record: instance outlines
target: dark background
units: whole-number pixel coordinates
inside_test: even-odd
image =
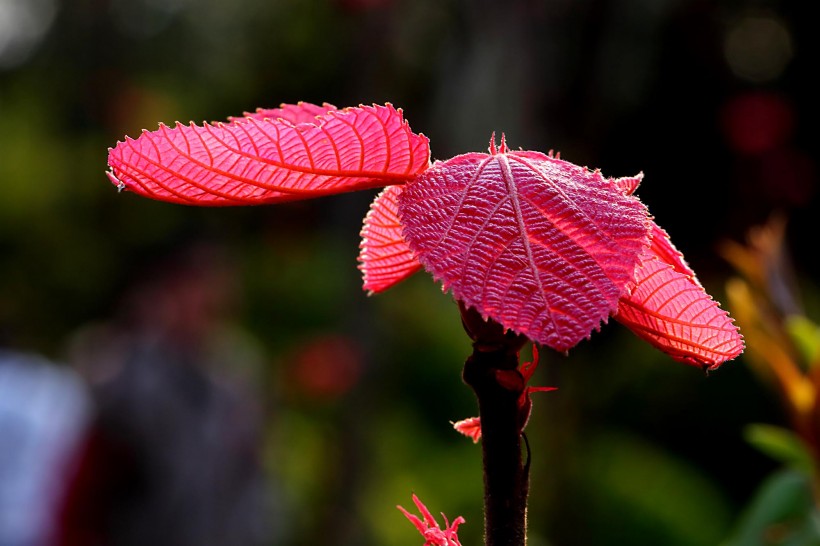
[[[474,414],[474,402],[459,373],[470,346],[460,329],[457,308],[424,273],[375,298],[361,293],[356,264],[358,232],[373,192],[272,207],[202,210],[152,202],[116,192],[105,177],[107,147],[159,122],[218,120],[246,111],[301,100],[342,106],[389,102],[401,107],[414,130],[430,136],[433,160],[486,149],[492,131],[504,132],[512,148],[561,151],[562,158],[618,176],[646,173],[638,194],[685,255],[709,291],[720,301],[731,269],[717,251],[722,240],[739,240],[776,210],[789,217],[788,238],[808,311],[816,310],[818,126],[817,39],[810,2],[665,0],[456,1],[452,0],[0,0],[0,343],[75,366],[71,348],[88,328],[117,318],[137,287],[193,244],[217,249],[218,260],[173,270],[180,287],[214,268],[225,275],[203,280],[202,294],[226,293],[215,305],[218,327],[239,334],[252,356],[212,373],[246,382],[263,415],[258,454],[273,492],[271,544],[415,544],[419,538],[393,507],[417,492],[433,511],[467,517],[461,540],[474,545],[481,533],[479,449],[450,431],[448,422]],[[613,322],[565,356],[545,350],[535,382],[560,387],[556,393],[538,394],[528,432],[532,445],[531,544],[715,544],[730,534],[739,514],[774,464],[742,441],[742,426],[756,422],[780,423],[783,419],[776,397],[749,372],[742,357],[709,376],[672,361]],[[152,308],[152,293],[137,293],[147,307]]]

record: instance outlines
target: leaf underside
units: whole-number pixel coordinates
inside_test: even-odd
[[[162,125],[154,132],[144,131],[138,139],[127,138],[109,150],[109,177],[118,187],[155,199],[193,205],[251,205],[281,202],[407,182],[429,166],[429,143],[425,136],[413,133],[399,111],[391,105],[364,106],[337,110],[331,105],[318,106],[305,103],[257,112],[225,123],[178,125],[172,128]]]
[[[667,233],[652,222],[653,237],[651,245],[641,258],[641,263],[635,272],[635,286],[631,293],[622,299],[615,318],[643,339],[681,362],[714,369],[724,362],[737,357],[744,349],[743,339],[731,318],[706,292],[684,260],[682,255],[672,244]]]
[[[566,350],[585,338],[613,313],[632,278],[640,253],[650,244],[647,210],[636,198],[624,194],[611,180],[604,179],[600,174],[536,152],[504,152],[491,155],[471,153],[438,163],[405,187],[399,198],[399,215],[404,226],[403,235],[423,266],[461,301],[512,330],[557,350]]]
[[[359,268],[363,274],[363,288],[371,293],[379,293],[396,284],[421,269],[421,265],[415,257],[407,242],[402,238],[400,221],[398,215],[398,197],[405,186],[388,186],[376,197],[365,219],[361,233],[362,241],[360,245]]]

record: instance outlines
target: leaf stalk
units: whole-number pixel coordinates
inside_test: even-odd
[[[522,461],[522,424],[526,419],[518,402],[525,385],[523,377],[519,388],[508,381],[499,383],[499,374],[518,373],[520,350],[527,341],[526,337],[507,331],[499,324],[491,320],[486,321],[474,310],[460,305],[464,327],[473,342],[473,352],[464,364],[463,381],[474,390],[478,401],[482,433],[482,448],[484,479],[485,546],[526,546],[526,520],[529,479],[529,464]]]

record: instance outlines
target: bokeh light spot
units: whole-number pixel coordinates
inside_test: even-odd
[[[722,108],[721,117],[722,128],[728,142],[734,151],[744,154],[760,154],[782,146],[791,138],[794,128],[794,114],[792,105],[781,96],[770,92],[751,92],[732,97]]]
[[[734,74],[743,79],[757,83],[763,83],[777,79],[783,72],[792,58],[794,52],[792,34],[786,23],[774,15],[764,14],[749,14],[739,19],[727,29],[724,42],[724,53],[727,63]]]
[[[19,66],[27,60],[36,49],[50,28],[56,13],[56,5],[54,0],[0,0],[0,70],[9,69]]]

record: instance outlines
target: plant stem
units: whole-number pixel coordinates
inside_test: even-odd
[[[477,396],[481,423],[484,479],[485,546],[524,546],[526,542],[526,513],[528,490],[528,464],[522,463],[521,429],[526,416],[522,416],[519,400],[525,386],[522,376],[519,384],[515,381],[499,381],[499,377],[514,378],[518,375],[519,353],[527,338],[503,330],[501,325],[492,321],[485,321],[473,310],[461,307],[464,328],[473,340],[473,353],[465,362],[463,379],[474,391]]]

